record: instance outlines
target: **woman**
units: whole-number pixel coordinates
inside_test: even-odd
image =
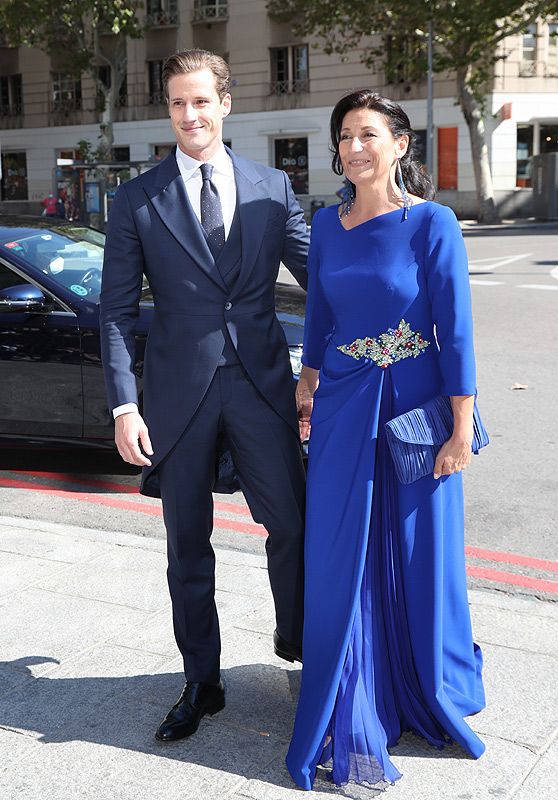
[[[413,731],[438,748],[453,739],[475,758],[482,754],[484,745],[462,718],[484,708],[481,650],[473,643],[467,600],[464,556],[462,472],[471,459],[473,401],[476,389],[467,258],[460,229],[452,210],[432,202],[433,188],[414,157],[415,134],[400,106],[368,90],[358,90],[340,100],[332,112],[333,171],[345,175],[349,191],[342,206],[323,209],[314,216],[309,261],[309,282],[302,376],[297,391],[302,438],[308,434],[312,404],[307,510],[305,620],[301,693],[287,765],[296,784],[310,790],[319,764],[329,766],[336,785],[352,780],[372,784],[401,777],[387,753],[405,730]],[[440,449],[433,475],[406,486],[397,482],[384,432],[385,422],[440,394],[450,395],[454,419],[453,435]]]

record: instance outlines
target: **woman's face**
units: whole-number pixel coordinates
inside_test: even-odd
[[[409,140],[408,135],[403,135],[397,139],[393,136],[384,116],[379,112],[363,108],[350,110],[344,117],[340,134],[339,153],[345,176],[356,185],[362,182],[375,182],[386,183],[388,177],[394,169],[398,158],[406,152]]]

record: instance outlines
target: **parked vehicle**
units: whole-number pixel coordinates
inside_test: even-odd
[[[44,218],[0,216],[0,437],[40,442],[53,441],[113,447],[113,421],[106,404],[100,355],[99,308],[105,234],[82,224]],[[294,378],[299,376],[305,294],[297,285],[277,284],[277,312],[288,342]],[[146,338],[154,308],[149,286],[144,284],[136,333],[136,358],[135,369],[139,382],[141,404],[141,381]]]

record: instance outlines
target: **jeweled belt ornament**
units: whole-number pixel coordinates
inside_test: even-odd
[[[395,329],[390,328],[376,338],[369,337],[356,339],[351,343],[338,346],[338,350],[351,357],[358,360],[362,358],[370,359],[377,365],[383,369],[396,362],[409,357],[417,358],[431,343],[423,339],[419,331],[413,331],[408,323],[403,318]]]

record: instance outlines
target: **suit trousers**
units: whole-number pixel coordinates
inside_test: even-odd
[[[191,681],[218,682],[220,672],[220,632],[215,600],[215,555],[210,541],[213,527],[213,490],[216,458],[220,437],[226,434],[239,480],[254,520],[264,525],[268,532],[266,543],[269,578],[275,605],[277,630],[287,641],[300,645],[302,640],[303,606],[303,545],[305,490],[305,477],[299,440],[294,430],[263,399],[241,365],[218,367],[210,386],[195,415],[174,447],[158,467],[165,525],[167,530],[168,576],[176,641],[183,658],[186,678]]]

